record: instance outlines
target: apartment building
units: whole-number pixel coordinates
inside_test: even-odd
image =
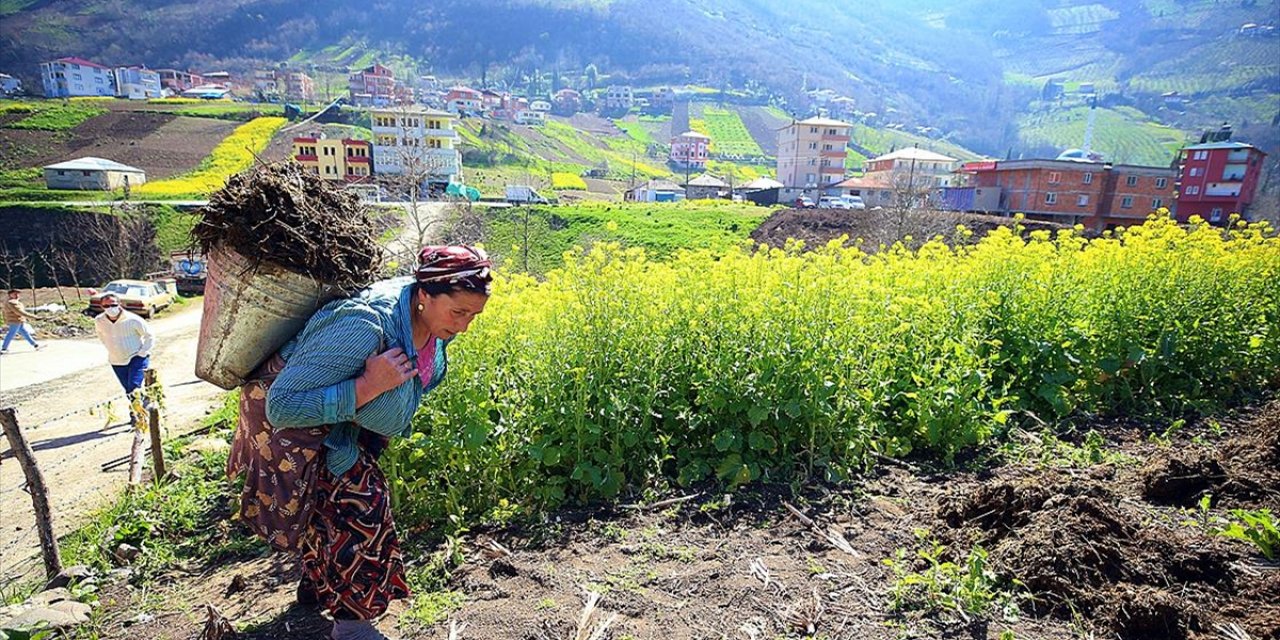
[[[114,76],[111,68],[84,59],[73,57],[67,57],[40,64],[44,95],[48,98],[60,98],[84,96],[96,96],[111,97],[115,95]]]
[[[370,109],[371,123],[374,137],[373,154],[375,174],[389,176],[409,176],[422,181],[425,186],[436,186],[461,181],[462,166],[458,134],[454,127],[457,116],[449,112],[414,106]]]
[[[364,140],[344,138],[327,138],[322,135],[300,136],[293,139],[293,158],[314,174],[328,180],[338,180],[351,183],[369,181],[373,173],[372,160],[373,156],[371,143]]]
[[[1212,223],[1224,224],[1232,213],[1239,213],[1248,220],[1252,213],[1251,207],[1259,182],[1264,159],[1267,154],[1253,145],[1229,140],[1229,129],[1224,139],[1189,146],[1180,151],[1178,175],[1179,188],[1176,210],[1177,220],[1185,222],[1192,216],[1198,216]]]
[[[669,162],[683,168],[686,167],[699,170],[704,170],[707,163],[711,137],[691,130],[671,138],[670,145]]]
[[[779,181],[783,182],[788,192],[816,191],[830,188],[844,180],[846,151],[852,128],[851,124],[823,117],[815,117],[794,122],[779,130],[776,170]]]
[[[113,80],[116,96],[136,100],[142,100],[162,97],[163,86],[160,75],[157,71],[138,66],[131,67],[119,67],[113,70]]]

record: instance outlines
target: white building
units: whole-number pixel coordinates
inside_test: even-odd
[[[607,88],[605,96],[602,102],[603,109],[608,110],[630,110],[635,104],[635,100],[632,88],[626,85],[612,85]]]
[[[545,124],[547,115],[547,111],[530,109],[522,109],[517,111],[514,116],[514,121],[518,124],[535,126]]]
[[[867,160],[865,178],[878,179],[886,183],[892,182],[895,176],[900,175],[912,177],[916,184],[930,183],[935,187],[953,186],[952,181],[959,163],[957,159],[934,152],[914,147],[908,147]]]
[[[438,184],[461,181],[462,166],[458,134],[454,127],[457,116],[449,112],[414,106],[375,108],[370,111],[373,137],[373,165],[375,174],[396,176],[408,174],[421,175],[427,184]]]
[[[93,157],[85,157],[42,167],[48,189],[91,190],[110,190],[141,185],[146,182],[145,172],[141,169],[105,159]]]
[[[666,180],[659,180],[655,179],[627,191],[624,195],[624,199],[628,201],[645,202],[677,202],[685,199],[686,189]]]
[[[40,64],[44,95],[48,98],[59,98],[83,96],[96,96],[111,97],[115,95],[113,72],[110,68],[81,58],[68,57]]]
[[[160,74],[156,71],[136,66],[134,67],[119,67],[113,70],[113,79],[116,96],[136,100],[142,100],[162,97],[162,87]]]

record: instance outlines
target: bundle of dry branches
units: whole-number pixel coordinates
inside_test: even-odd
[[[376,276],[384,258],[376,236],[377,228],[355,195],[337,189],[292,161],[260,165],[229,179],[225,187],[212,195],[193,234],[205,254],[218,247],[228,248],[251,260],[273,263],[288,270],[346,290],[358,289]]]

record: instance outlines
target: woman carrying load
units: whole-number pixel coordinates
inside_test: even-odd
[[[428,246],[421,251],[415,277],[380,282],[352,298],[332,302],[314,314],[304,329],[242,387],[241,414],[228,471],[234,476],[248,470],[240,517],[276,548],[299,552],[304,574],[298,589],[299,602],[322,606],[334,619],[332,640],[386,640],[372,622],[386,611],[391,600],[409,596],[399,542],[389,508],[389,489],[376,461],[392,436],[407,436],[418,405],[443,379],[447,370],[446,346],[484,309],[490,292],[491,263],[481,250],[463,246]]]

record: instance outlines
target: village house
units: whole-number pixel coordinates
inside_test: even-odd
[[[959,160],[944,155],[914,147],[894,151],[868,160],[865,169],[865,177],[877,177],[899,175],[905,175],[911,180],[934,187],[950,186]]]
[[[1251,207],[1260,179],[1265,153],[1253,145],[1230,140],[1230,128],[1226,126],[1222,132],[1207,134],[1204,142],[1181,149],[1178,162],[1178,193],[1176,207],[1176,218],[1184,223],[1192,216],[1199,216],[1210,223],[1225,224],[1232,213],[1238,213],[1247,220],[1252,212]]]
[[[567,116],[581,111],[582,107],[582,96],[578,91],[566,88],[556,92],[552,97],[552,102],[553,112],[559,115]]]
[[[693,131],[687,131],[670,139],[669,162],[682,168],[705,169],[707,163],[709,147],[711,140],[709,136]]]
[[[292,71],[285,74],[284,98],[292,102],[311,102],[315,100],[314,80],[307,74],[299,71]]]
[[[509,94],[505,94],[488,89],[480,90],[481,104],[481,110],[488,113],[503,109]]]
[[[520,124],[532,125],[535,126],[545,124],[546,120],[551,108],[551,104],[543,100],[535,100],[528,104],[528,108],[517,111],[515,115],[515,121]]]
[[[8,74],[0,73],[0,95],[7,97],[22,94],[22,84],[20,80]]]
[[[704,174],[689,181],[685,186],[687,199],[693,200],[702,199],[713,199],[724,198],[730,186],[722,180],[710,174]]]
[[[446,110],[459,115],[470,114],[480,114],[484,108],[483,96],[479,91],[463,86],[453,86],[445,95]]]
[[[376,63],[349,74],[348,79],[349,98],[352,104],[358,106],[386,106],[413,102],[411,90],[398,84],[392,69],[380,64]]]
[[[145,172],[141,169],[97,157],[84,157],[73,160],[44,166],[43,171],[46,184],[49,189],[80,190],[112,190],[137,186],[146,183]]]
[[[370,113],[373,136],[373,163],[375,174],[386,176],[409,176],[422,182],[426,188],[441,187],[451,182],[460,182],[462,168],[458,134],[454,127],[456,119],[454,113],[415,106],[373,108]]]
[[[110,68],[84,59],[73,57],[67,57],[40,64],[44,95],[48,98],[61,98],[85,96],[96,96],[111,97],[115,95],[113,72]]]
[[[183,71],[174,69],[157,69],[156,71],[159,75],[162,89],[166,89],[175,94],[179,94],[189,89],[206,83],[201,75],[187,71]]]
[[[607,111],[626,111],[632,108],[635,104],[635,99],[632,88],[627,85],[612,85],[607,88],[603,99],[601,103],[601,109]]]
[[[338,180],[351,183],[369,181],[372,175],[372,144],[364,140],[344,138],[327,138],[322,134],[293,138],[292,157],[310,172],[328,180]]]
[[[626,191],[623,200],[639,202],[675,202],[685,199],[685,189],[670,181],[654,179]]]
[[[230,90],[227,86],[220,84],[202,84],[183,91],[178,95],[185,98],[193,98],[211,100],[227,99],[230,95]]]
[[[119,67],[113,70],[113,80],[116,96],[136,100],[142,100],[162,97],[163,91],[160,75],[157,71],[138,66],[131,67]]]
[[[795,121],[779,130],[776,166],[778,179],[785,184],[783,197],[787,199],[807,192],[816,199],[820,191],[833,188],[844,179],[846,151],[852,127],[849,123],[822,117],[813,117],[802,121]]]
[[[967,163],[960,171],[970,177],[967,186],[942,188],[942,202],[949,208],[980,210],[1004,214],[1023,213],[1029,218],[1084,225],[1094,230],[1140,224],[1153,212],[1173,205],[1176,171],[1171,168],[1113,164],[1060,155],[1059,159],[1031,159]],[[976,189],[984,189],[983,202],[977,203]],[[961,206],[967,199],[975,202],[973,207]]]

